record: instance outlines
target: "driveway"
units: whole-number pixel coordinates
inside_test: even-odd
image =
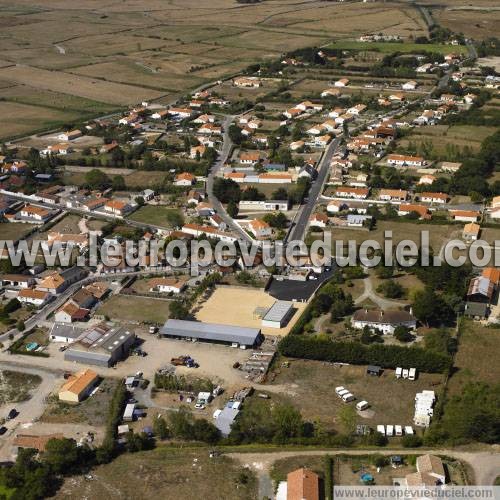
[[[373,288],[373,283],[369,276],[363,279],[364,289],[363,293],[355,300],[355,304],[359,304],[366,300],[370,300],[376,304],[379,308],[384,310],[393,309],[398,309],[404,306],[405,304],[401,302],[384,298],[378,295]]]

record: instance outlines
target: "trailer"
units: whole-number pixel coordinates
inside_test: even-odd
[[[410,368],[409,371],[408,379],[414,381],[416,378],[416,369],[414,368]]]
[[[392,425],[387,425],[386,428],[386,433],[387,437],[392,437],[394,434],[394,426]]]
[[[349,392],[347,389],[343,389],[336,394],[341,398],[345,395],[350,393]]]
[[[414,435],[414,431],[412,426],[405,426],[404,429],[405,434],[408,435]]]
[[[340,392],[345,390],[346,389],[342,386],[339,386],[335,388],[335,391],[338,396]]]
[[[130,403],[126,405],[123,415],[123,421],[126,422],[133,421],[135,408],[135,403]]]
[[[377,432],[378,432],[385,436],[386,432],[385,431],[385,426],[383,425],[377,425]]]
[[[397,367],[395,373],[396,378],[398,378],[398,379],[402,377],[402,369],[401,367]]]
[[[366,401],[364,400],[356,404],[356,408],[358,411],[362,411],[365,410],[370,407],[370,404]]]
[[[403,431],[402,426],[398,425],[395,425],[395,435],[397,436],[401,436],[403,435]]]
[[[346,394],[342,395],[342,400],[347,403],[350,402],[354,401],[355,399],[354,395],[348,392]]]
[[[402,373],[402,377],[403,379],[407,379],[409,375],[409,370],[407,369],[403,369]]]

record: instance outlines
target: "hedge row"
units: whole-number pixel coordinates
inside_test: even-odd
[[[443,373],[449,370],[452,361],[450,356],[415,347],[405,347],[377,344],[368,346],[353,342],[336,342],[320,337],[309,337],[297,335],[289,335],[281,340],[279,344],[279,352],[286,356],[298,358],[318,360],[330,362],[341,362],[353,364],[371,364],[380,366],[384,368],[395,368],[399,366],[408,368],[413,367],[422,372],[437,373]]]

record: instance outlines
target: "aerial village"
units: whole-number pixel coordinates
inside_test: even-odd
[[[8,404],[0,444],[1,460],[13,460],[22,448],[34,448],[43,455],[50,439],[64,436],[97,448],[111,435],[120,447],[139,446],[138,441],[204,441],[215,449],[217,444],[322,442],[348,447],[356,443],[377,447],[403,447],[398,454],[334,459],[338,478],[346,484],[413,485],[464,484],[463,464],[428,452],[411,461],[404,449],[431,443],[437,407],[442,407],[458,329],[481,331],[499,323],[500,270],[493,267],[452,270],[316,266],[305,256],[298,267],[265,265],[259,252],[249,267],[241,260],[229,267],[213,263],[191,274],[192,254],[187,265],[175,268],[166,261],[165,248],[169,241],[216,240],[259,245],[266,241],[302,240],[309,246],[326,233],[334,241],[380,239],[389,230],[398,241],[428,230],[434,256],[453,237],[468,247],[481,238],[491,244],[500,236],[500,181],[491,181],[489,127],[459,136],[473,110],[498,98],[499,76],[486,75],[454,44],[448,53],[394,54],[379,61],[380,76],[376,76],[360,51],[333,49],[300,50],[249,68],[244,74],[214,82],[171,104],[143,101],[125,112],[3,144],[0,160],[0,206],[2,237],[17,244],[42,240],[35,267],[12,263],[5,247],[0,256],[2,358],[31,366],[27,380],[14,382],[20,393],[33,383],[42,396]],[[147,259],[134,267],[121,258],[113,265],[76,265],[88,253],[91,238],[120,245],[127,240],[162,241],[159,263]],[[315,459],[294,470],[283,467],[275,498],[298,499],[306,488],[319,499],[321,462]],[[298,423],[284,430],[271,425],[261,429],[256,423],[274,419],[278,408],[293,415]],[[70,266],[45,265],[42,250],[70,249]],[[111,429],[99,407],[110,405],[114,394],[122,394]],[[174,431],[169,409],[184,418],[190,432]]]

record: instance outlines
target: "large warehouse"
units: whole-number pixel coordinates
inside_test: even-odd
[[[109,367],[113,365],[117,362],[127,357],[130,349],[136,340],[136,336],[134,332],[128,331],[121,327],[111,327],[104,324],[100,324],[84,332],[65,352],[64,359],[67,361],[73,361],[90,365]]]
[[[251,347],[258,345],[262,342],[263,338],[260,329],[201,322],[182,320],[169,319],[160,330],[160,334],[166,337],[186,339],[195,339],[201,341],[211,342],[231,345],[236,344],[240,346]]]

